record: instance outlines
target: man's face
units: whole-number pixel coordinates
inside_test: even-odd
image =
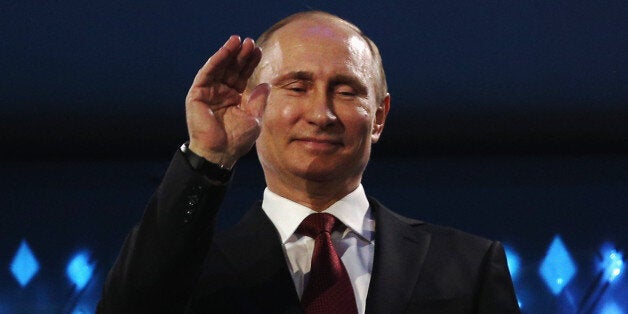
[[[349,184],[358,184],[369,158],[372,143],[377,141],[381,133],[388,108],[389,97],[377,103],[377,73],[368,45],[358,34],[342,25],[330,22],[303,20],[293,22],[283,27],[274,34],[265,47],[259,71],[259,82],[270,82],[271,90],[262,119],[262,131],[256,143],[258,155],[269,183],[278,180],[290,184],[300,180],[311,182],[343,181]]]

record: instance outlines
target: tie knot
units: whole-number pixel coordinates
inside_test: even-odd
[[[331,233],[336,224],[337,220],[333,215],[326,213],[314,213],[316,214],[311,214],[304,219],[298,227],[297,232],[303,234],[312,238],[316,238],[320,234],[324,232]]]

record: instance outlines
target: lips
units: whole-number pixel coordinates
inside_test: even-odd
[[[294,142],[301,145],[307,150],[318,153],[326,152],[330,152],[334,151],[340,147],[343,146],[343,142],[339,139],[327,137],[309,137],[298,137],[293,139],[293,143]]]
[[[321,137],[300,137],[293,140],[298,141],[307,142],[323,144],[336,145],[342,145],[342,141],[338,139]]]

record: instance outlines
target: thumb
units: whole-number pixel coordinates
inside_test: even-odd
[[[260,120],[264,111],[267,101],[268,96],[270,92],[270,87],[268,83],[263,83],[258,85],[252,90],[250,95],[245,105],[244,110],[252,116],[259,120]]]

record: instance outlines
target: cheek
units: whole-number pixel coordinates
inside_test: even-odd
[[[279,115],[283,120],[288,121],[294,120],[297,116],[297,108],[296,106],[284,105],[286,106],[281,106],[279,109]]]
[[[357,106],[352,109],[351,115],[349,116],[350,124],[353,125],[356,130],[362,132],[370,130],[372,123],[374,119],[372,112],[367,106]]]
[[[350,146],[355,147],[361,147],[370,141],[370,137],[373,118],[369,111],[360,107],[356,107],[351,109],[350,115],[347,111],[342,120],[345,129],[346,139],[351,143]]]
[[[370,110],[368,110],[367,106],[363,105],[364,106],[358,106],[356,109],[356,113],[363,119],[369,120],[370,118]]]
[[[265,128],[270,129],[281,129],[278,131],[286,131],[284,128],[288,126],[298,115],[296,106],[290,104],[280,97],[275,96],[271,93],[264,111],[262,118],[263,123]]]

